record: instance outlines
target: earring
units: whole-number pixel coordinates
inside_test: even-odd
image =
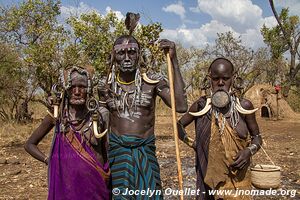
[[[207,75],[206,75],[201,84],[201,90],[206,90],[211,87],[211,81],[209,76]]]
[[[205,95],[207,96],[211,96],[212,95],[211,92],[212,94],[211,89],[211,80],[209,76],[210,75],[206,75],[203,80],[201,84],[201,87],[200,87],[202,91],[205,91]]]
[[[244,82],[242,78],[238,76],[235,76],[233,80],[233,88],[237,90],[242,90],[244,88],[243,84]]]

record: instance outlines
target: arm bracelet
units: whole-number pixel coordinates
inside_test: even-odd
[[[47,162],[46,162],[48,158],[47,156],[46,156],[43,161],[47,166]]]
[[[258,146],[255,144],[251,144],[251,145],[247,147],[250,151],[251,155],[254,155],[258,150]]]
[[[256,135],[252,135],[250,136],[252,140],[253,139],[257,137],[261,137],[261,134],[259,133]]]
[[[183,142],[186,143],[189,147],[194,148],[193,145],[194,141],[190,138],[187,136],[187,135],[186,133],[183,139]]]

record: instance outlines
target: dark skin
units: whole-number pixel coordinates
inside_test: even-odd
[[[233,71],[233,67],[230,62],[224,59],[220,59],[215,62],[211,66],[209,75],[211,82],[212,92],[220,90],[224,90],[228,92],[232,84],[234,74]],[[255,113],[247,115],[239,115],[241,116],[236,128],[237,133],[240,138],[246,139],[249,133],[252,137],[251,144],[256,144],[259,148],[262,143],[261,137],[257,135],[259,135],[259,128],[255,117]],[[240,169],[244,168],[250,161],[251,154],[250,149],[246,148],[236,153],[238,154],[234,157],[234,161],[230,166],[234,168]],[[194,115],[190,115],[187,111],[178,122],[183,126],[179,126],[179,138],[182,139],[184,134],[186,134],[184,128],[197,119]],[[241,105],[244,109],[249,110],[254,109],[253,104],[249,100],[243,99],[241,101]],[[197,102],[192,104],[188,112],[198,112],[199,110]],[[225,114],[229,111],[230,107],[228,106],[219,110],[221,113]],[[193,142],[193,148],[196,149],[196,141]],[[227,118],[228,123],[230,118]]]
[[[141,91],[147,98],[147,102],[141,105],[137,105],[137,110],[135,111],[138,115],[138,117],[128,116],[120,113],[124,112],[124,110],[119,110],[112,108],[108,103],[107,105],[110,112],[110,124],[112,132],[118,135],[133,135],[142,138],[146,138],[154,134],[155,114],[155,106],[156,96],[160,97],[168,107],[171,107],[171,100],[169,87],[163,87],[160,92],[157,88],[157,85],[163,83],[154,84],[150,84],[144,81],[143,80]],[[135,90],[136,87],[134,83],[136,71],[138,67],[139,49],[134,50],[125,48],[124,50],[116,51],[115,54],[115,63],[118,69],[120,87],[122,87],[123,91],[130,91]],[[184,83],[179,69],[175,46],[174,42],[167,40],[160,40],[159,45],[166,53],[169,52],[172,63],[174,75],[174,81],[176,105],[176,111],[182,113],[187,111],[187,104],[185,96]],[[127,44],[127,40],[125,38],[120,44]],[[132,103],[133,99],[129,98],[129,105]],[[111,97],[105,99],[106,102],[112,99]]]
[[[71,75],[71,87],[68,92],[69,100],[69,111],[70,119],[72,124],[76,130],[82,126],[81,122],[88,117],[88,110],[86,106],[87,94],[87,79],[86,75],[82,75],[75,71]],[[48,134],[55,125],[55,121],[53,117],[48,114],[43,120],[39,126],[32,134],[26,142],[25,145],[25,149],[28,153],[39,161],[44,162],[48,165],[48,157],[42,152],[38,149],[38,145],[43,138]],[[92,131],[87,131],[85,137],[90,142],[91,148],[94,152],[97,158],[102,164],[107,161],[107,157],[105,148],[105,135],[103,139],[98,139],[93,135]],[[99,130],[103,131],[104,128],[100,126]]]

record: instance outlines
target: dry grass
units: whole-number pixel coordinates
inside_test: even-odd
[[[294,111],[299,112],[300,112],[300,95],[295,91],[290,91],[289,95],[287,100],[289,104],[292,108]]]
[[[46,108],[42,106],[43,105],[36,103],[32,103],[34,104],[30,104],[29,110],[33,112],[33,123],[21,124],[13,122],[0,122],[0,137],[2,141],[2,143],[6,144],[8,146],[19,145],[24,144],[27,139],[32,133],[39,124],[43,118],[46,114]]]
[[[34,121],[30,124],[0,123],[1,127],[0,132],[0,159],[3,158],[7,160],[17,160],[19,163],[12,163],[0,164],[0,192],[0,199],[47,199],[47,169],[44,164],[34,159],[24,151],[23,145],[26,140],[33,131],[39,124],[46,112],[45,108],[40,105],[31,105],[34,112]],[[264,140],[264,147],[272,159],[278,166],[282,167],[282,179],[281,188],[287,190],[297,190],[298,194],[294,199],[300,199],[300,194],[299,147],[299,129],[300,131],[299,119],[283,119],[279,121],[267,120],[260,118],[258,121]],[[163,187],[178,188],[177,171],[171,114],[171,110],[158,97],[156,111],[157,115],[155,129],[157,139],[156,143],[157,147],[157,155],[161,170],[161,176]],[[184,188],[195,188],[196,183],[195,164],[195,158],[194,151],[181,142],[180,143]],[[52,133],[43,140],[39,146],[42,152],[47,154],[50,148]],[[262,164],[269,162],[261,150],[253,159],[254,164]],[[287,196],[259,196],[254,198],[255,200],[288,199],[292,199]],[[188,134],[192,137],[194,136],[194,124],[191,124],[187,129]],[[166,200],[179,198],[172,196],[165,196]],[[192,197],[187,197],[184,199],[195,199]]]
[[[29,135],[33,132],[34,128],[34,124],[28,124],[24,125],[13,123],[2,123],[0,132],[0,136],[2,140],[4,143],[9,145],[18,144],[24,143],[24,142]]]

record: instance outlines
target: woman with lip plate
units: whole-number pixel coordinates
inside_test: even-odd
[[[200,191],[197,196],[197,199],[251,199],[251,196],[243,195],[239,195],[242,190],[251,190],[250,172],[248,170],[251,157],[258,151],[262,143],[258,125],[254,113],[258,109],[254,109],[252,103],[248,100],[239,98],[236,94],[239,88],[236,82],[237,78],[235,73],[233,64],[227,58],[217,58],[210,65],[203,89],[209,89],[208,94],[200,97],[197,101],[193,103],[188,112],[182,116],[178,122],[179,138],[196,151],[196,161],[197,187]],[[195,123],[195,131],[196,135],[194,140],[187,136],[184,128],[194,121]],[[209,190],[232,190],[231,195],[209,195]]]

